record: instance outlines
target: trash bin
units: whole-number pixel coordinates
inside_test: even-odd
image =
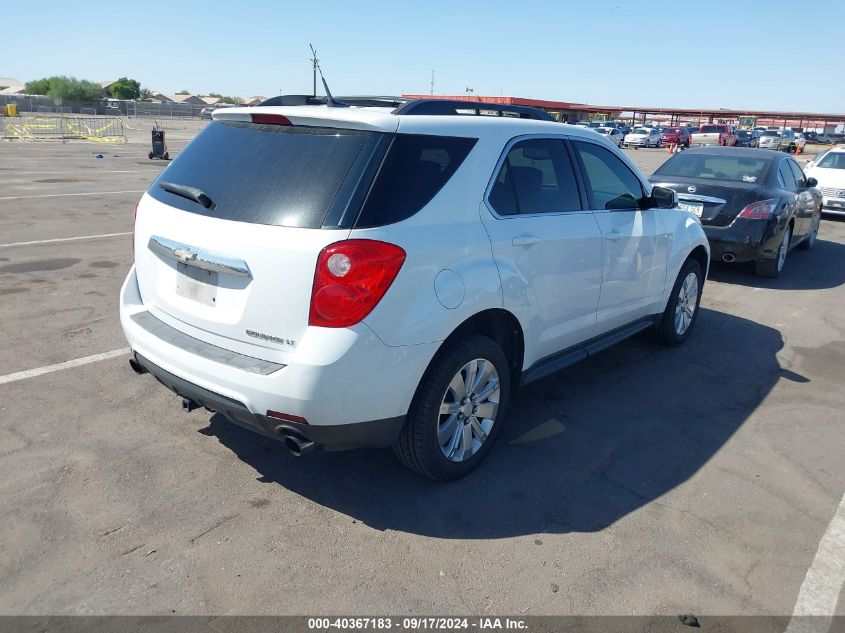
[[[16,117],[17,115],[17,105],[13,103],[11,103],[6,105],[6,112],[7,116],[12,117]]]

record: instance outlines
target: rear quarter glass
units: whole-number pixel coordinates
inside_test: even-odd
[[[148,193],[161,202],[184,211],[215,218],[259,224],[306,228],[320,228],[329,212],[337,205],[346,201],[337,199],[345,180],[361,172],[372,155],[373,142],[382,134],[374,132],[317,127],[266,125],[226,121],[213,121],[190,143],[152,185]],[[197,188],[213,200],[214,208],[206,208],[196,202],[160,189],[162,181]]]

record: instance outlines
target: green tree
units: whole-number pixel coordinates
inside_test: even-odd
[[[49,88],[49,81],[46,77],[41,79],[29,81],[25,85],[25,90],[27,94],[36,95],[47,95]]]
[[[141,88],[139,96],[139,99],[143,101],[151,101],[155,94],[151,89],[147,88]]]
[[[181,90],[174,94],[181,95],[190,95],[191,93],[187,90],[183,90],[185,89]]]
[[[104,94],[104,90],[97,84],[87,80],[80,80],[73,77],[63,76],[54,76],[47,78],[49,85],[47,96],[55,100],[70,101],[91,101],[103,98]]]
[[[139,99],[141,91],[140,88],[140,83],[136,80],[125,77],[121,77],[116,82],[109,86],[108,91],[112,97],[120,99]]]

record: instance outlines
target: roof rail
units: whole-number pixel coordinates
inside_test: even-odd
[[[364,107],[388,107],[395,108],[409,102],[409,100],[401,97],[383,96],[339,96],[334,99],[351,106]],[[315,105],[327,105],[327,97],[323,96],[316,97],[309,95],[282,95],[270,98],[260,103],[259,106],[292,106]]]
[[[399,115],[467,115],[507,117],[548,121],[556,121],[550,114],[539,108],[534,107],[470,101],[435,99],[420,99],[406,102],[395,109],[393,113]]]

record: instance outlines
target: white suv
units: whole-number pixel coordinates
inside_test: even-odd
[[[433,479],[451,479],[467,473],[485,457],[503,425],[511,389],[547,375],[648,327],[669,345],[684,342],[693,327],[709,260],[708,242],[696,217],[676,208],[676,193],[650,185],[618,148],[590,130],[554,122],[542,111],[518,107],[423,100],[392,107],[287,106],[216,110],[210,123],[161,174],[136,206],[134,264],[120,292],[120,321],[133,351],[130,363],[137,373],[149,373],[183,398],[184,408],[203,407],[284,442],[297,455],[319,444],[330,450],[363,446],[392,446],[405,465]]]

